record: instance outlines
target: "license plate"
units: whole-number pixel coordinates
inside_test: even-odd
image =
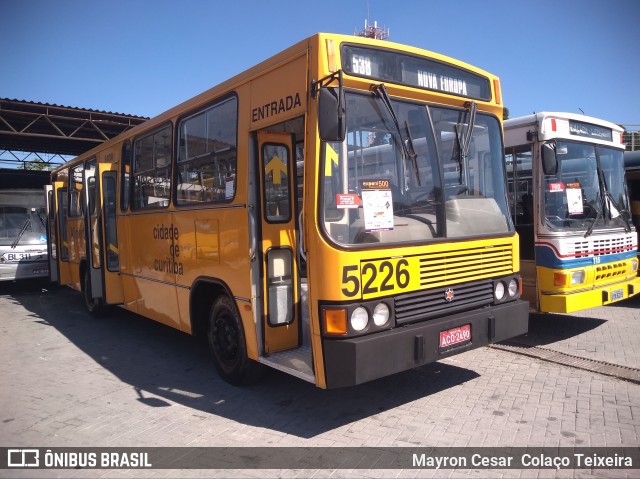
[[[10,263],[15,263],[23,261],[27,262],[30,261],[36,261],[40,260],[44,257],[45,253],[43,252],[34,252],[30,253],[6,253],[2,255],[2,261]]]
[[[448,348],[452,346],[471,341],[471,331],[470,324],[463,325],[463,326],[440,332],[440,349]]]
[[[619,300],[624,298],[624,294],[623,289],[617,289],[612,291],[611,292],[611,301]]]

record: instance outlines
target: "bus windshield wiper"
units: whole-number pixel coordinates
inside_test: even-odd
[[[379,96],[389,113],[393,121],[395,127],[400,139],[400,141],[405,157],[411,160],[413,165],[415,174],[418,179],[418,183],[420,182],[418,173],[417,160],[417,155],[413,146],[413,142],[409,133],[408,137],[411,144],[412,153],[410,153],[406,143],[405,144],[400,126],[390,98],[383,83],[371,87],[374,93]],[[409,131],[407,125],[407,133]]]
[[[593,221],[589,226],[586,232],[585,233],[584,238],[586,238],[592,234],[593,229],[599,218],[603,217],[603,215],[601,209],[596,209],[597,213],[595,218]]]
[[[631,225],[628,218],[630,213],[626,210],[621,209],[613,197],[613,195],[609,192],[604,174],[601,168],[597,165],[597,171],[600,187],[603,193],[601,196],[603,209],[608,212],[609,220],[613,220],[613,214],[612,207],[622,218],[625,223],[625,232],[631,232]]]
[[[47,228],[47,225],[45,220],[41,214],[39,210],[37,210],[35,211],[43,227],[45,232],[46,232]]]
[[[421,186],[421,181],[419,173],[419,169],[417,163],[417,156],[418,156],[416,152],[412,135],[407,121],[405,121],[405,128],[407,135],[407,144],[410,149],[409,156],[412,161],[412,163],[418,186]]]
[[[27,218],[21,229],[14,239],[11,245],[12,250],[13,248],[14,250],[19,243],[24,233],[31,223],[31,216],[28,212],[27,217]]]
[[[459,157],[458,159],[460,167],[460,183],[462,184],[463,167],[466,165],[474,129],[476,116],[477,106],[475,102],[467,102],[465,105],[469,114],[469,119],[466,130],[463,135],[461,123],[456,125],[456,137],[459,148]]]
[[[612,215],[611,206],[618,212],[620,217],[622,218],[625,223],[625,232],[629,233],[631,230],[631,225],[629,221],[629,210],[620,208],[609,191],[605,191],[606,199],[611,203],[607,205],[607,209],[609,212],[610,219],[613,219]]]

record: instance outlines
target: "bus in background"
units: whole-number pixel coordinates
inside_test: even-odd
[[[630,200],[632,221],[636,230],[640,236],[640,150],[636,151],[625,151],[624,156],[624,161],[628,192]]]
[[[43,171],[8,169],[2,168],[0,172],[0,281],[9,281],[47,277],[49,272],[48,267],[47,242],[45,204],[45,186],[49,183],[50,173]]]
[[[638,268],[636,232],[631,221],[624,171],[622,128],[610,122],[587,116],[569,113],[542,112],[504,121],[505,148],[510,205],[516,229],[520,238],[520,253],[523,282],[523,297],[540,311],[566,313],[608,304],[640,293],[640,280],[636,278]]]
[[[56,169],[52,175],[51,241],[59,252],[55,268],[59,282],[83,292],[88,309],[96,313],[112,303],[190,334],[207,337],[219,373],[227,381],[241,385],[255,376],[257,363],[279,369],[323,388],[353,386],[527,332],[529,305],[520,299],[518,240],[508,211],[502,137],[502,105],[498,78],[468,64],[418,48],[362,37],[317,33],[243,73],[130,130]]]

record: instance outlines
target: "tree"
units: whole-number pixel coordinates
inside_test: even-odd
[[[44,171],[51,171],[56,165],[51,164],[46,162],[41,159],[36,159],[32,160],[23,162],[23,169],[27,170]]]
[[[509,118],[509,109],[506,107],[504,107],[503,112],[503,120],[508,120]]]

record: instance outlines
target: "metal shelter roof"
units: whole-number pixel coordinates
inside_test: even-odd
[[[47,153],[76,156],[121,133],[143,122],[149,118],[124,114],[13,99],[0,98],[0,150]]]

